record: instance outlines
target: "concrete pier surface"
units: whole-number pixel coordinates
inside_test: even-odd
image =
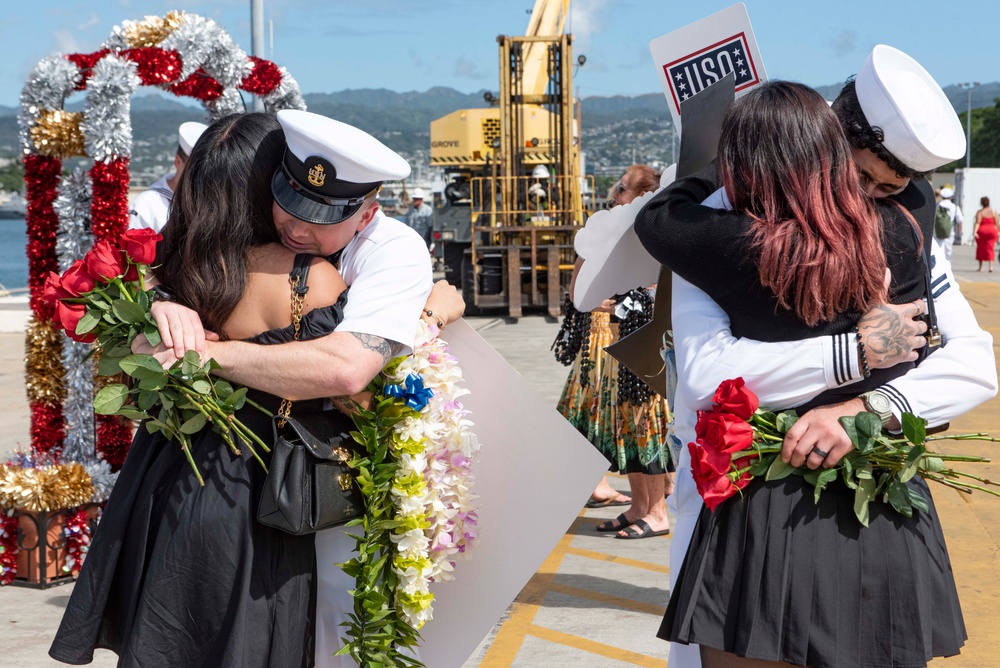
[[[623,508],[583,510],[491,634],[464,667],[540,667],[607,668],[631,666],[665,667],[668,646],[654,636],[668,599],[669,536],[626,542],[592,530],[599,521],[615,517]],[[950,552],[969,637],[961,655],[932,662],[938,668],[985,668],[1000,665],[1000,636],[995,631],[1000,623],[1000,499],[979,493],[970,497],[934,484],[932,489]],[[45,655],[71,589],[71,584],[42,591],[11,587],[0,588],[0,641],[5,665],[32,668],[59,666]],[[556,403],[568,371],[553,360],[549,348],[559,324],[537,315],[511,323],[501,318],[473,318],[469,321],[550,403]],[[28,443],[29,417],[23,386],[23,334],[0,332],[0,453]],[[972,246],[954,248],[955,273],[982,326],[1000,343],[1000,268],[993,274],[977,273]],[[1000,400],[994,399],[952,423],[950,432],[986,431],[1000,437]],[[968,442],[944,443],[943,450],[994,457],[997,463],[970,465],[964,469],[988,479],[1000,479],[1000,458],[996,444]],[[92,666],[115,666],[115,656],[108,652],[99,652]],[[611,484],[627,492],[627,479],[611,475]],[[544,508],[525,522],[544,521]]]

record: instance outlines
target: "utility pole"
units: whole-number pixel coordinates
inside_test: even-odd
[[[261,58],[265,58],[265,40],[263,8],[263,0],[251,0],[251,45],[252,55]],[[254,97],[253,106],[254,111],[264,111],[263,102],[260,97],[255,95]]]
[[[966,169],[970,168],[971,160],[971,93],[974,88],[979,86],[980,82],[965,82],[957,85],[967,90],[967,140]]]

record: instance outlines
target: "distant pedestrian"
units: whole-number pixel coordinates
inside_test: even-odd
[[[935,233],[936,241],[942,249],[947,260],[951,263],[952,251],[954,240],[954,231],[956,227],[960,228],[964,220],[961,210],[952,200],[954,193],[953,188],[945,186],[940,190],[941,200],[938,204],[935,214]]]
[[[989,272],[993,272],[994,251],[996,242],[1000,233],[997,226],[998,218],[997,212],[991,207],[989,198],[984,196],[980,200],[981,208],[976,214],[973,235],[976,242],[976,259],[980,262],[977,271],[981,272],[983,262],[988,261]]]
[[[194,146],[208,126],[197,122],[185,122],[178,127],[178,147],[174,159],[174,171],[164,175],[136,197],[131,204],[129,225],[131,229],[148,228],[160,233],[167,220],[174,193]]]
[[[433,237],[433,229],[434,213],[432,207],[428,205],[424,202],[425,196],[423,189],[419,188],[415,188],[412,194],[412,208],[407,212],[405,221],[407,225],[413,229],[423,238],[428,250],[432,252],[434,248]]]

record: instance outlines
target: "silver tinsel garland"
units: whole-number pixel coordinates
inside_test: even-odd
[[[90,458],[87,462],[83,462],[83,466],[90,477],[93,485],[94,492],[91,502],[96,503],[102,503],[108,499],[118,476],[118,472],[112,472],[110,467],[106,461],[99,454]]]
[[[212,123],[213,122],[227,115],[243,113],[248,110],[238,89],[234,88],[225,88],[220,98],[205,102],[205,108],[209,112]]]
[[[306,110],[306,105],[297,82],[287,71],[284,67],[280,67],[281,81],[275,89],[262,98],[266,112],[275,113],[282,109],[291,109]]]
[[[245,51],[239,48],[228,34],[215,21],[193,14],[186,14],[183,23],[159,45],[162,49],[176,50],[182,59],[181,82],[201,67],[225,88],[236,88],[253,69]]]
[[[81,75],[76,65],[58,54],[41,59],[30,74],[20,95],[21,111],[18,118],[20,146],[23,154],[37,153],[30,136],[30,130],[42,112],[48,110],[62,110],[66,98],[72,93]]]
[[[132,132],[130,114],[131,97],[141,82],[136,72],[138,65],[110,53],[96,63],[88,86],[89,90],[85,103],[85,115],[81,127],[84,134],[87,154],[95,160],[107,162],[116,158],[127,157],[131,154]]]
[[[93,367],[85,358],[93,347],[89,344],[79,343],[62,334],[63,382],[66,394],[63,404],[63,413],[66,423],[65,437],[63,443],[63,461],[74,461],[86,464],[96,456],[93,401],[94,393]],[[57,197],[53,205],[59,220],[56,248],[60,271],[64,272],[77,260],[82,258],[93,246],[94,240],[90,227],[91,186],[88,175],[80,167],[62,180]]]

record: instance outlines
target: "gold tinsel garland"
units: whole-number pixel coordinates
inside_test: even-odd
[[[38,153],[48,156],[64,159],[86,155],[84,136],[80,126],[83,119],[83,112],[69,112],[61,110],[43,110],[30,130],[31,139]]]
[[[124,27],[124,34],[131,48],[140,48],[157,46],[180,26],[184,19],[184,12],[176,10],[168,12],[164,17],[147,16],[144,20]]]
[[[50,511],[76,507],[86,503],[92,498],[94,491],[91,479],[83,465],[77,462],[34,468],[0,465],[0,508],[21,508],[34,512]]]
[[[51,322],[39,322],[33,316],[26,327],[26,341],[25,374],[26,390],[29,403],[38,403],[54,406],[61,405],[65,397],[65,389],[63,380],[64,372],[61,361],[62,357],[62,343],[60,335],[56,332]]]

